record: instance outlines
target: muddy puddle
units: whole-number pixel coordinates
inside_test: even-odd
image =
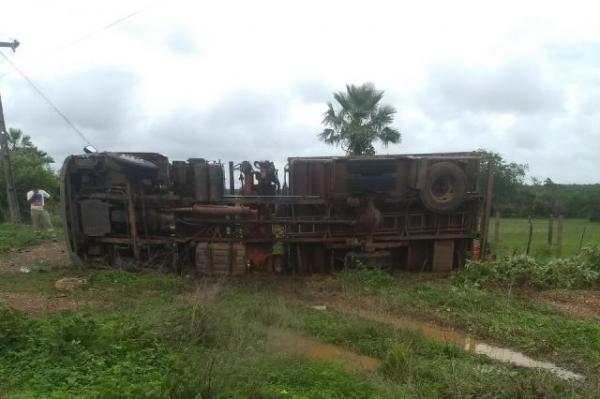
[[[298,334],[293,331],[282,328],[272,328],[268,330],[267,344],[268,348],[273,351],[285,353],[289,355],[298,355],[328,361],[341,362],[344,368],[349,371],[360,372],[367,372],[375,370],[380,366],[380,362],[374,358],[358,354],[340,347],[333,345],[322,343],[318,341]]]
[[[429,323],[423,322],[413,319],[401,317],[385,313],[376,313],[355,308],[351,309],[347,309],[335,307],[335,309],[346,313],[350,313],[377,322],[394,326],[399,328],[417,331],[429,338],[437,341],[453,343],[461,347],[466,351],[484,355],[495,360],[512,364],[523,367],[544,369],[550,371],[561,379],[572,380],[583,380],[584,376],[559,367],[550,362],[538,361],[522,353],[506,348],[498,347],[472,338],[456,331],[439,327]]]

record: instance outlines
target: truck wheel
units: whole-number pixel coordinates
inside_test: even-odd
[[[466,193],[466,176],[463,170],[457,164],[450,162],[438,162],[429,167],[426,180],[425,185],[419,194],[422,201],[426,208],[434,212],[449,212],[453,210],[462,203]]]

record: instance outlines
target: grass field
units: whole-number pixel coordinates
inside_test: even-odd
[[[16,250],[46,241],[55,238],[62,239],[63,236],[62,229],[59,228],[52,233],[45,231],[34,232],[31,225],[21,224],[0,224],[0,254],[4,253],[11,250]]]
[[[594,244],[600,244],[600,223],[593,223],[586,219],[564,219],[563,245],[562,256],[570,256],[576,253],[579,249],[580,241],[582,232],[586,229],[583,245]],[[510,255],[514,253],[521,254],[525,253],[527,245],[529,230],[529,224],[527,219],[518,219],[502,218],[500,222],[500,245],[498,253],[501,257]],[[532,219],[533,231],[530,255],[537,257],[546,258],[553,257],[558,255],[558,247],[556,246],[557,232],[557,220],[554,221],[553,246],[547,244],[548,224],[548,219]],[[492,219],[490,225],[490,243],[494,249],[495,242],[494,227],[495,219]]]
[[[29,256],[32,273],[0,270],[0,397],[19,398],[292,398],[296,399],[315,398],[592,398],[600,396],[600,325],[596,320],[573,315],[533,299],[526,292],[485,290],[459,284],[446,277],[402,274],[394,277],[379,272],[364,270],[333,275],[307,277],[252,275],[224,280],[193,279],[171,274],[121,272],[109,270],[74,270],[62,261],[44,263],[44,268],[36,268]],[[549,361],[586,377],[583,381],[562,380],[549,371],[515,366],[462,350],[463,346],[445,338],[449,331],[468,334],[471,338],[518,350],[538,360]],[[396,318],[439,327],[441,332],[435,337],[392,323]],[[88,283],[71,291],[58,291],[54,284],[59,278],[84,277]],[[31,245],[35,240],[18,239],[19,245]]]

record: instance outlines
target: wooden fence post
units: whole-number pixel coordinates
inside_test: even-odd
[[[554,215],[552,214],[551,213],[549,217],[547,241],[549,245],[552,245],[553,239],[553,233]]]
[[[486,257],[486,250],[489,239],[489,227],[491,216],[492,203],[493,189],[493,174],[494,162],[491,160],[489,160],[487,170],[487,184],[485,200],[485,204],[484,213],[482,218],[481,231],[481,241],[480,246],[481,250],[480,257],[481,260],[485,261]]]
[[[531,218],[531,216],[530,215],[528,219],[529,227],[529,232],[527,246],[526,251],[526,255],[529,256],[531,246],[533,230],[533,226]]]
[[[587,226],[584,226],[584,228],[581,234],[580,239],[579,246],[579,250],[583,249],[582,248],[583,243],[587,228]]]
[[[563,237],[563,216],[559,214],[558,218],[557,235],[557,255],[558,257],[562,257]]]
[[[494,254],[497,258],[498,257],[500,246],[500,212],[497,210],[495,214],[494,235]]]

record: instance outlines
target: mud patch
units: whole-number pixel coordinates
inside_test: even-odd
[[[574,290],[562,290],[536,291],[528,290],[525,295],[556,308],[562,312],[574,317],[600,321],[600,291]]]
[[[267,348],[272,351],[292,355],[303,356],[326,361],[340,362],[346,370],[356,372],[368,372],[373,371],[379,368],[380,362],[374,358],[358,354],[337,346],[323,343],[296,333],[292,330],[280,328],[269,328],[267,338]]]
[[[0,257],[0,271],[19,271],[20,267],[31,268],[38,265],[44,266],[59,265],[69,265],[69,261],[64,242],[47,242],[31,247],[16,251],[10,252]]]
[[[427,337],[436,341],[451,343],[455,344],[467,351],[483,355],[495,360],[523,367],[544,369],[549,371],[562,379],[569,380],[583,380],[584,376],[559,367],[554,364],[549,362],[539,361],[531,358],[522,353],[506,348],[499,347],[491,345],[468,336],[461,332],[452,329],[439,327],[434,324],[396,315],[390,313],[378,312],[337,304],[328,304],[329,307],[340,312],[354,315],[383,324],[390,325],[402,329],[416,331]]]
[[[112,303],[105,301],[89,300],[91,301],[78,301],[66,295],[55,295],[49,296],[33,293],[10,293],[0,292],[0,306],[3,306],[35,315],[57,312],[85,307],[90,307],[96,309],[103,309],[112,307]]]

